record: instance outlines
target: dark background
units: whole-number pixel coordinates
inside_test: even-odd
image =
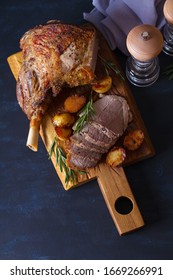
[[[34,26],[52,19],[59,19],[65,22],[79,24],[83,23],[83,12],[89,12],[92,8],[92,0],[37,1],[22,0],[12,1],[7,0],[0,4],[0,32],[1,36],[0,51],[0,259],[172,259],[173,255],[173,126],[173,81],[169,81],[162,73],[166,66],[173,62],[173,58],[169,57],[162,53],[159,57],[161,65],[161,74],[158,81],[154,85],[147,88],[137,88],[130,85],[140,111],[147,128],[156,151],[156,156],[125,168],[126,174],[146,224],[142,229],[120,237],[109,213],[97,183],[93,181],[69,192],[65,192],[50,161],[43,143],[39,141],[39,150],[37,154],[25,147],[28,130],[28,121],[17,103],[15,90],[16,84],[15,80],[6,61],[7,57],[14,53],[19,51],[19,40],[25,31]],[[116,54],[124,69],[126,57],[116,50]]]

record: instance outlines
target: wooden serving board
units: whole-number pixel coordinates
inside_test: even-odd
[[[52,162],[65,190],[68,190],[74,187],[78,186],[95,178],[97,178],[98,182],[106,203],[120,235],[131,231],[144,225],[144,222],[140,213],[124,172],[123,168],[116,168],[115,170],[106,165],[104,161],[100,163],[94,168],[89,169],[86,174],[78,174],[78,182],[74,184],[73,183],[65,184],[65,174],[61,172],[58,165],[56,165],[56,160],[53,154],[52,156]],[[145,137],[143,144],[138,150],[131,152],[127,152],[127,156],[123,166],[128,165],[150,157],[154,155],[154,149],[145,126],[130,90],[127,82],[121,79],[119,75],[112,73],[113,85],[111,91],[112,94],[119,94],[127,99],[129,105],[133,115],[133,121],[131,124],[132,127],[141,129],[144,133]],[[51,145],[55,135],[55,130],[52,121],[51,114],[47,113],[42,122],[40,131],[40,135],[46,147],[47,151],[49,151]],[[99,51],[99,55],[108,61],[113,62],[123,75],[118,60],[108,46],[104,38],[100,35]],[[16,80],[17,80],[22,61],[23,61],[22,52],[18,52],[8,57],[7,61]],[[115,204],[119,198],[127,198],[132,204],[132,209],[130,213],[124,214],[117,211]],[[96,75],[100,76],[100,71],[104,71],[98,58],[96,69]]]

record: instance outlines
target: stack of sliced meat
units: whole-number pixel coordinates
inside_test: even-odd
[[[106,95],[106,96],[96,101],[93,106],[95,110],[95,113],[91,120],[84,126],[80,133],[76,133],[71,137],[67,155],[67,162],[69,167],[76,169],[84,170],[88,168],[96,166],[99,161],[104,153],[107,153],[110,148],[115,144],[119,137],[123,134],[126,129],[131,118],[131,114],[127,102],[123,97],[114,95]]]

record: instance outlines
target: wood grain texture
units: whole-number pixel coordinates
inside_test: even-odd
[[[96,176],[101,191],[111,216],[115,224],[120,235],[122,235],[131,231],[135,230],[144,226],[144,222],[141,214],[139,210],[136,202],[131,190],[125,174],[123,168],[118,168],[112,169],[108,167],[105,163],[100,163],[97,167],[89,172],[89,176],[92,178]],[[132,203],[132,209],[128,209],[127,205],[124,204],[124,202]],[[120,209],[116,207],[116,203],[120,198]]]
[[[163,9],[164,15],[167,21],[171,24],[173,24],[173,1],[171,0],[166,0],[165,5],[164,3],[164,7]]]
[[[99,163],[95,168],[88,169],[86,174],[77,173],[78,182],[74,184],[70,182],[69,184],[65,184],[65,174],[61,172],[58,165],[56,165],[56,160],[53,154],[51,160],[65,190],[68,190],[74,187],[76,187],[95,178],[97,178],[100,188],[111,215],[120,235],[141,227],[145,224],[141,215],[123,170],[123,168],[119,168],[115,170],[112,169],[103,162]],[[119,76],[112,72],[113,84],[111,91],[112,94],[119,94],[127,99],[133,115],[133,121],[130,126],[134,128],[138,128],[143,130],[145,137],[144,142],[139,150],[131,152],[127,152],[127,156],[123,166],[154,156],[154,149],[143,121],[139,112],[132,94],[126,81],[123,81]],[[40,135],[46,148],[48,152],[55,135],[55,131],[52,122],[51,116],[48,112],[43,118],[40,130]],[[99,54],[104,58],[112,62],[120,69],[120,66],[117,59],[113,53],[109,48],[103,37],[100,37],[100,47]],[[131,212],[126,215],[120,214],[115,208],[115,203],[119,197],[127,197],[132,202],[133,208]],[[22,53],[19,52],[12,55],[7,59],[12,72],[16,80],[18,76],[22,61]],[[96,68],[96,73],[99,77],[100,68],[101,70],[99,59]],[[121,146],[121,139],[119,143]]]
[[[161,51],[162,51],[163,45],[163,37],[159,29],[158,29],[154,26],[146,24],[141,24],[143,25],[135,26],[129,33],[126,42],[128,50],[133,57],[140,61],[146,62],[151,60],[158,56]],[[141,35],[144,33],[148,33],[148,38],[146,39]]]

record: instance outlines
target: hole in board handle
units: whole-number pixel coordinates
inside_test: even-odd
[[[133,203],[132,202],[128,197],[122,196],[118,198],[115,202],[115,210],[120,214],[124,215],[128,214],[132,211],[133,207]]]

